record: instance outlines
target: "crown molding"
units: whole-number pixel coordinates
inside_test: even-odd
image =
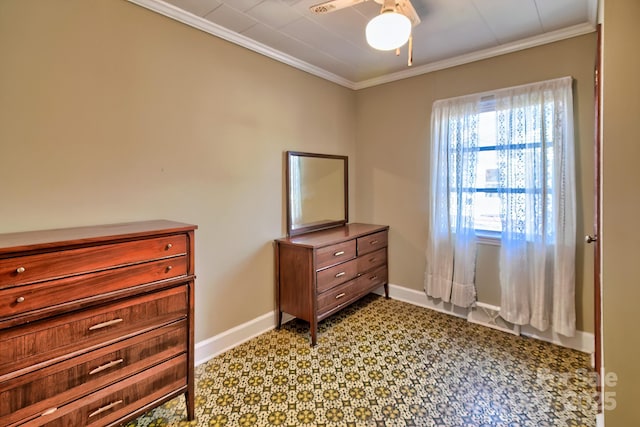
[[[583,23],[577,25],[531,37],[502,45],[443,60],[419,66],[414,67],[398,72],[389,74],[360,82],[354,83],[354,90],[358,90],[428,73],[506,54],[578,36],[590,33],[595,31],[595,25],[590,23]]]
[[[354,82],[277,50],[195,15],[176,7],[161,0],[126,0],[132,3],[150,10],[207,33],[248,49],[295,68],[353,90],[359,90],[440,70],[494,57],[594,32],[596,28],[594,21],[580,24],[494,47],[423,65],[409,68],[405,70],[358,82]]]
[[[354,89],[355,84],[349,80],[275,49],[226,28],[160,0],[126,0],[132,3],[150,10],[202,31],[253,51],[280,62],[350,89]]]

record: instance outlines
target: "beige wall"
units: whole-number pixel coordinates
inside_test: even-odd
[[[108,0],[1,0],[0,13],[0,232],[163,218],[199,224],[196,234],[196,340],[202,340],[274,310],[273,252],[271,241],[285,234],[283,189],[284,151],[289,150],[355,155],[355,93],[124,1]]]
[[[636,223],[640,215],[640,192],[637,187],[640,182],[640,58],[638,43],[640,39],[640,3],[636,0],[617,0],[604,2],[603,90],[602,191],[602,227],[601,232],[602,252],[603,326],[604,345],[603,350],[605,374],[617,376],[617,385],[610,381],[605,402],[615,404],[615,410],[604,410],[606,427],[640,426],[640,410],[638,406],[640,375],[640,364],[637,359],[640,352],[640,335],[637,328],[640,293],[639,279],[640,275],[640,229]]]
[[[593,216],[593,166],[594,122],[593,69],[595,61],[596,42],[595,33],[575,38],[371,88],[357,92],[357,185],[356,204],[360,221],[390,225],[390,283],[422,291],[424,274],[428,192],[430,115],[434,100],[566,76],[574,77],[578,219],[576,289],[577,329],[593,332],[593,255],[591,247],[585,247],[582,236],[592,232]],[[500,293],[497,278],[497,247],[483,245],[479,248],[477,278],[478,300],[496,305],[500,304]]]
[[[0,174],[0,232],[160,218],[174,219],[198,224],[196,247],[197,299],[196,340],[202,340],[271,311],[274,307],[272,239],[284,235],[284,150],[292,150],[350,155],[351,219],[391,225],[391,283],[422,290],[426,228],[429,116],[433,100],[567,75],[576,78],[576,108],[578,147],[579,237],[591,230],[593,96],[591,83],[595,38],[590,35],[356,92],[332,84],[126,2],[109,0],[44,2],[35,0],[4,0],[0,2]],[[592,331],[592,254],[580,244],[578,252],[578,329]],[[479,256],[479,299],[494,304],[499,304],[495,264],[496,247],[482,247]]]

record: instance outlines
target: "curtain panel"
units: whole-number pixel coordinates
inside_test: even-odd
[[[530,324],[543,332],[552,326],[554,331],[567,336],[575,335],[575,262],[576,216],[572,80],[567,77],[503,90],[495,92],[499,173],[498,185],[500,189],[502,230],[500,254],[501,316],[510,322],[521,325]],[[523,188],[525,192],[512,192],[513,188]],[[528,147],[517,150],[512,147]]]
[[[427,262],[425,277],[425,290],[428,295],[464,308],[470,306],[476,301],[475,278],[476,245],[473,218],[473,201],[477,158],[479,105],[480,98],[474,96],[434,102],[431,124],[432,133],[431,160],[430,205],[429,235],[426,252]]]

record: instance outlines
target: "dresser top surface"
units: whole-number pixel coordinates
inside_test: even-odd
[[[325,246],[377,232],[388,230],[390,226],[384,225],[380,225],[357,223],[351,223],[343,226],[333,228],[290,237],[280,238],[275,241],[281,244],[287,244],[314,248]]]
[[[29,231],[0,234],[0,255],[10,252],[40,249],[44,249],[62,244],[91,244],[116,239],[137,238],[160,233],[170,233],[183,232],[197,229],[196,225],[166,220],[150,220],[144,221],[87,226],[80,227]]]

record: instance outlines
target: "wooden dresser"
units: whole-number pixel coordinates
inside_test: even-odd
[[[162,220],[7,234],[0,235],[0,426],[109,426],[122,424],[179,395],[185,394],[188,419],[194,420],[194,231],[197,226]]]
[[[334,228],[276,240],[276,268],[277,302],[279,315],[278,328],[281,324],[283,311],[310,323],[311,344],[316,345],[318,322],[383,285],[388,299],[388,267],[387,258],[388,226],[353,223]]]

